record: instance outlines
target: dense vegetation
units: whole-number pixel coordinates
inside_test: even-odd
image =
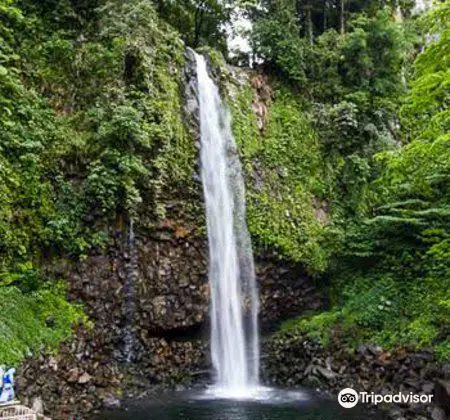
[[[66,303],[64,279],[48,278],[46,267],[58,258],[76,260],[105,245],[112,228],[126,229],[132,219],[140,229],[150,229],[167,216],[197,221],[201,206],[195,198],[196,147],[182,111],[183,96],[181,88],[185,46],[205,47],[223,76],[222,81],[233,115],[233,124],[246,175],[248,198],[248,222],[255,246],[299,263],[331,293],[331,310],[287,323],[286,327],[311,334],[326,343],[334,333],[350,346],[366,340],[387,346],[432,347],[441,358],[450,358],[450,337],[449,130],[449,2],[441,3],[425,16],[412,16],[410,2],[287,0],[264,0],[258,8],[253,1],[181,0],[167,1],[69,0],[0,0],[0,334],[0,361],[14,364],[27,354],[54,347],[70,335],[72,323],[84,320],[81,307]],[[226,53],[226,27],[236,6],[243,7],[254,27],[250,37],[259,70],[267,75],[272,89],[265,126],[259,130],[252,107],[254,93],[250,85],[233,81],[219,56]]]
[[[149,2],[90,4],[64,2],[17,2],[1,0],[0,84],[1,169],[0,239],[0,300],[5,306],[0,315],[2,328],[7,330],[1,338],[19,337],[1,346],[0,359],[4,362],[11,362],[37,348],[32,342],[42,336],[41,344],[56,345],[57,341],[44,339],[49,333],[61,338],[70,335],[74,309],[67,305],[54,305],[54,300],[62,295],[53,291],[55,284],[43,275],[42,265],[51,264],[53,258],[82,258],[94,247],[100,247],[107,242],[109,227],[140,216],[144,226],[164,214],[162,189],[169,200],[168,175],[174,191],[179,180],[189,179],[194,166],[185,150],[194,149],[181,122],[179,81],[183,58],[183,44],[177,33],[161,20]],[[14,300],[19,307],[29,302],[38,312],[23,312],[24,323],[6,321],[15,313]],[[38,314],[47,313],[61,321],[49,323]],[[54,298],[43,299],[50,292]],[[145,209],[139,206],[145,201]]]
[[[327,344],[333,335],[352,346],[369,341],[388,347],[434,348],[440,358],[450,358],[449,304],[450,288],[448,243],[449,201],[449,116],[448,112],[449,84],[448,60],[449,6],[446,2],[419,19],[402,21],[394,18],[388,8],[372,13],[370,7],[362,13],[349,14],[345,28],[315,29],[313,38],[309,32],[303,33],[298,26],[307,16],[297,16],[298,3],[286,1],[282,9],[277,1],[268,3],[267,13],[257,17],[254,36],[256,48],[266,59],[266,66],[286,80],[304,101],[304,113],[308,115],[319,138],[327,180],[334,180],[332,191],[320,198],[330,201],[332,223],[324,229],[334,232],[334,246],[322,245],[329,254],[328,269],[323,277],[331,289],[332,306],[331,311],[286,323],[285,329],[308,333]],[[412,67],[407,64],[416,53],[414,43],[421,44],[425,38],[428,42],[416,58]]]

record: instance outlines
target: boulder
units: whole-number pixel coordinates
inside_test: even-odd
[[[84,372],[78,379],[78,383],[80,384],[84,384],[88,383],[91,379],[91,376],[86,372]]]
[[[79,377],[80,373],[80,372],[77,366],[73,368],[68,371],[67,382],[72,383],[77,381]]]
[[[115,397],[111,394],[107,394],[103,399],[103,406],[108,409],[116,409],[121,407],[121,403],[120,400]]]
[[[335,379],[338,375],[338,374],[334,372],[329,369],[324,368],[324,367],[319,366],[314,369],[320,374],[320,375],[328,381]]]
[[[37,413],[38,414],[43,414],[44,412],[43,404],[42,399],[39,395],[38,397],[35,397],[32,402],[31,409]]]
[[[429,382],[426,382],[422,384],[422,391],[426,394],[432,394],[434,390],[435,387],[433,383]]]

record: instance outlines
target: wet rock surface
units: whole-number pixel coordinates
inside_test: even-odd
[[[173,235],[167,237],[161,231],[157,240],[139,244],[139,273],[137,289],[139,319],[135,320],[149,332],[191,327],[205,322],[208,316],[209,288],[207,278],[207,264],[206,245],[203,239],[194,240],[182,239],[175,239],[182,234],[188,234],[179,226],[173,226]]]
[[[20,399],[30,405],[38,398],[45,413],[55,419],[89,418],[90,413],[106,408],[119,407],[125,397],[135,398],[145,394],[156,387],[172,388],[189,386],[196,381],[207,379],[210,375],[208,335],[209,288],[207,274],[207,239],[188,226],[167,218],[155,229],[137,232],[132,250],[126,232],[116,231],[108,248],[76,264],[65,261],[49,266],[47,275],[57,278],[66,278],[69,285],[69,300],[82,304],[89,319],[89,326],[78,328],[73,340],[62,345],[57,355],[36,357],[25,361],[18,372]],[[257,259],[256,270],[261,296],[261,322],[263,329],[269,329],[283,319],[304,310],[320,307],[322,301],[300,269],[266,256]]]
[[[120,394],[120,385],[123,381],[123,375],[120,371],[117,363],[100,347],[103,345],[101,337],[94,337],[87,329],[79,328],[77,332],[77,339],[71,343],[64,344],[57,355],[26,360],[18,372],[17,389],[19,398],[26,405],[32,406],[38,400],[42,411],[55,419],[83,418],[86,413],[101,407],[103,398],[113,398]]]
[[[401,349],[395,352],[384,351],[381,347],[372,345],[361,345],[356,351],[341,346],[337,340],[325,348],[316,341],[303,335],[287,333],[282,336],[273,336],[265,340],[263,348],[262,375],[265,381],[274,385],[293,387],[301,385],[316,388],[338,394],[343,388],[352,388],[358,391],[384,395],[400,393],[404,394],[433,395],[432,404],[386,404],[382,406],[389,420],[410,420],[445,419],[450,418],[448,412],[448,382],[444,381],[446,367],[439,365],[432,354],[426,351],[417,352],[405,349]]]
[[[263,332],[275,329],[284,320],[307,311],[319,309],[325,304],[324,298],[318,293],[310,278],[307,277],[301,267],[293,264],[281,262],[274,257],[265,255],[257,257],[255,267],[260,296],[260,314],[259,318],[261,327]]]
[[[111,356],[114,352],[107,348],[96,348],[95,339],[90,332],[80,329],[77,341],[63,346],[58,355],[27,360],[20,369],[17,384],[18,395],[24,404],[32,406],[38,399],[43,411],[54,419],[77,419],[90,418],[92,413],[107,408],[120,408],[123,398],[136,398],[146,393],[150,389],[157,387],[173,388],[182,384],[189,385],[203,367],[200,362],[205,352],[204,343],[198,340],[187,342],[169,342],[161,338],[155,338],[149,343],[148,354],[136,363],[123,364],[117,361]],[[84,336],[89,340],[83,341],[80,336]],[[83,346],[83,351],[76,353]]]

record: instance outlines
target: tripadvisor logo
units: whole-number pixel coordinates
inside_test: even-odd
[[[358,402],[367,403],[376,405],[382,403],[402,403],[406,404],[411,403],[430,403],[434,395],[430,395],[407,393],[387,394],[383,395],[379,394],[364,392],[357,392],[351,388],[344,388],[338,395],[338,401],[341,406],[345,408],[351,408],[357,405]]]
[[[341,390],[338,396],[338,401],[341,406],[345,408],[351,408],[357,405],[359,398],[359,396],[357,392],[351,388],[346,388],[342,390]]]

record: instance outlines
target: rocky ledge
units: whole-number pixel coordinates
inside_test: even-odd
[[[160,337],[153,337],[147,341],[147,354],[137,362],[129,363],[115,359],[114,345],[105,345],[100,334],[79,327],[76,339],[61,346],[59,354],[27,359],[18,371],[17,390],[20,400],[40,413],[45,413],[55,420],[82,419],[91,418],[93,413],[109,408],[120,408],[123,399],[139,397],[156,388],[175,388],[181,386],[189,386],[208,368],[205,364],[206,344],[203,340],[173,341]]]
[[[332,343],[326,348],[310,338],[293,333],[286,333],[282,335],[275,335],[265,340],[263,352],[266,356],[263,360],[262,372],[264,380],[271,384],[290,387],[307,386],[337,394],[344,388],[352,388],[361,392],[373,392],[381,395],[402,393],[407,395],[411,392],[415,394],[433,395],[431,404],[413,404],[405,405],[387,404],[381,407],[387,414],[389,420],[445,420],[450,418],[450,364],[442,365],[437,362],[432,353],[425,351],[416,352],[408,349],[400,349],[396,351],[384,351],[381,347],[370,345],[362,345],[355,350],[345,348],[337,342]]]

